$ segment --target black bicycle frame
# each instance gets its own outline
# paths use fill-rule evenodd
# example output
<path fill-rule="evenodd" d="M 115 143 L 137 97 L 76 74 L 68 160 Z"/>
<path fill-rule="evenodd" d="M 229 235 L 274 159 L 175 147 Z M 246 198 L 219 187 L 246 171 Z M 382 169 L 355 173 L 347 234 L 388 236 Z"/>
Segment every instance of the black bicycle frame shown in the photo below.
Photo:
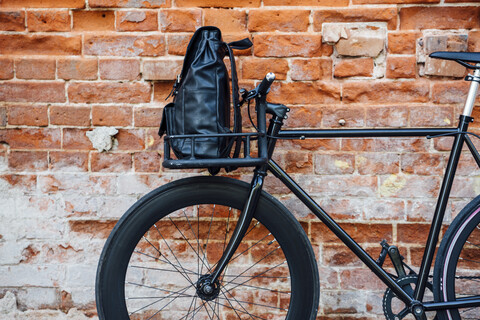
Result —
<path fill-rule="evenodd" d="M 353 253 L 409 307 L 420 306 L 426 311 L 480 306 L 480 297 L 448 302 L 422 302 L 442 224 L 455 173 L 464 143 L 467 145 L 479 167 L 480 167 L 480 155 L 466 133 L 469 124 L 474 118 L 462 115 L 457 128 L 384 129 L 337 129 L 315 130 L 280 130 L 283 123 L 281 117 L 273 117 L 267 133 L 268 139 L 268 163 L 257 167 L 255 171 L 247 204 L 242 213 L 236 227 L 243 232 L 235 233 L 237 237 L 230 241 L 228 253 L 221 259 L 213 275 L 215 281 L 238 246 L 245 230 L 251 221 L 253 214 L 250 209 L 255 207 L 259 197 L 259 193 L 263 185 L 263 179 L 268 169 L 276 177 L 310 209 Z M 271 159 L 277 139 L 339 138 L 399 137 L 427 137 L 432 138 L 445 135 L 455 136 L 436 206 L 422 261 L 413 298 L 351 237 L 283 170 Z M 423 313 L 416 319 L 425 319 Z"/>

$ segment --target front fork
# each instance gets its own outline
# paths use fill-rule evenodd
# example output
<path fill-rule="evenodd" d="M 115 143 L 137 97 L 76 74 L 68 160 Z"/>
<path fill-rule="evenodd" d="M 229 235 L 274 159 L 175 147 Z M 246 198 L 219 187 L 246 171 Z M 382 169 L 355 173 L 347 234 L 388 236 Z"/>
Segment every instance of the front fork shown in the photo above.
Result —
<path fill-rule="evenodd" d="M 249 194 L 232 235 L 226 248 L 216 267 L 209 277 L 210 283 L 215 283 L 222 273 L 240 244 L 254 216 L 261 193 L 267 172 L 268 164 L 260 165 L 254 170 L 254 174 L 251 182 Z M 276 141 L 275 137 L 281 129 L 283 122 L 289 109 L 282 105 L 271 104 L 266 102 L 264 96 L 256 102 L 258 109 L 258 116 L 267 113 L 272 115 L 267 132 L 268 141 L 267 146 L 267 156 L 269 160 L 273 153 L 275 147 Z"/>

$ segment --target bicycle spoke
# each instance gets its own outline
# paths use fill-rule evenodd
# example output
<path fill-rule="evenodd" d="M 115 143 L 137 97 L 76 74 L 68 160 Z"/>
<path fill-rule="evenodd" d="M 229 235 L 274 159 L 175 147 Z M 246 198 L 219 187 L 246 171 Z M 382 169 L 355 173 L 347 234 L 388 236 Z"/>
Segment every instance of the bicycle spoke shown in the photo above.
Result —
<path fill-rule="evenodd" d="M 132 264 L 131 268 L 135 268 L 151 270 L 159 271 L 172 272 L 178 272 L 178 270 L 171 270 L 159 268 L 149 267 L 145 267 L 133 265 Z M 198 275 L 198 274 L 194 272 L 187 269 L 183 269 L 186 271 L 185 274 L 189 274 Z"/>
<path fill-rule="evenodd" d="M 236 280 L 238 277 L 239 276 L 243 275 L 243 274 L 251 269 L 258 264 L 263 260 L 265 259 L 279 248 L 277 247 L 276 249 L 272 251 L 261 259 L 259 260 L 248 268 L 241 273 L 236 277 L 229 282 Z M 262 274 L 279 266 L 285 263 L 287 261 L 285 261 L 281 263 L 272 268 L 268 269 L 264 272 L 260 273 Z M 251 280 L 248 280 L 245 282 L 249 281 Z"/>
<path fill-rule="evenodd" d="M 154 226 L 158 233 L 162 238 L 165 243 L 170 251 L 177 262 L 180 268 L 185 271 L 185 270 L 182 266 L 180 262 L 168 244 L 166 240 L 160 232 L 155 223 Z M 187 280 L 189 282 L 193 285 L 193 281 L 187 276 L 182 273 L 181 273 Z M 167 260 L 168 262 L 168 259 L 169 258 L 165 257 Z M 145 236 L 144 238 L 146 239 Z"/>
<path fill-rule="evenodd" d="M 216 205 L 214 203 L 210 221 L 209 228 L 208 230 L 204 253 L 203 260 L 205 259 L 207 251 L 208 251 L 208 244 L 210 236 L 211 228 L 213 220 L 213 218 L 215 211 L 215 207 Z M 203 273 L 203 266 L 202 264 L 200 272 Z M 197 217 L 199 214 L 200 213 L 197 213 Z"/>
<path fill-rule="evenodd" d="M 195 251 L 195 250 L 190 243 L 186 238 L 182 232 L 171 218 L 170 219 L 170 220 L 174 225 L 176 228 L 180 233 L 190 247 L 195 253 L 199 258 L 199 256 L 197 251 Z M 208 265 L 208 260 L 206 266 L 208 270 L 209 272 L 210 270 L 210 269 Z M 202 262 L 205 266 L 205 263 L 203 259 Z"/>
<path fill-rule="evenodd" d="M 177 297 L 175 297 L 172 301 L 176 299 L 179 296 L 190 287 L 186 287 L 176 292 L 174 292 L 169 295 L 165 297 L 160 298 L 160 299 L 149 304 L 129 314 L 130 315 L 134 314 L 148 307 L 164 300 L 169 298 L 175 294 L 180 293 Z M 159 311 L 164 309 L 166 306 L 172 302 L 170 302 L 161 309 Z"/>

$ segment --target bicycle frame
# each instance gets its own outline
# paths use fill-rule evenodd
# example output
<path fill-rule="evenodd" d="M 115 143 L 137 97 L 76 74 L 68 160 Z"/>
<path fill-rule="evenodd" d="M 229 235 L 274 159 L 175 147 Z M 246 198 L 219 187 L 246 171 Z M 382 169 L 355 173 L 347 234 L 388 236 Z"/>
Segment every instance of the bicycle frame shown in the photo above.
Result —
<path fill-rule="evenodd" d="M 252 219 L 263 184 L 264 178 L 269 170 L 277 178 L 301 201 L 388 287 L 408 306 L 417 319 L 426 319 L 424 311 L 429 311 L 480 306 L 480 296 L 453 301 L 441 302 L 430 302 L 422 303 L 433 259 L 455 174 L 464 142 L 467 146 L 480 168 L 480 155 L 467 134 L 469 123 L 473 121 L 471 115 L 479 83 L 478 79 L 472 82 L 463 114 L 460 117 L 457 128 L 381 129 L 341 129 L 311 130 L 281 130 L 283 123 L 283 117 L 276 115 L 272 117 L 267 133 L 268 141 L 268 163 L 256 167 L 249 196 L 227 248 L 211 276 L 212 282 L 218 278 L 241 241 L 246 230 Z M 343 138 L 400 137 L 425 137 L 434 138 L 442 135 L 450 135 L 455 136 L 438 198 L 424 252 L 413 297 L 412 297 L 352 238 L 282 169 L 271 159 L 277 139 Z M 264 96 L 256 100 L 259 110 L 265 110 L 267 104 Z M 476 78 L 480 77 L 480 69 L 475 71 Z"/>

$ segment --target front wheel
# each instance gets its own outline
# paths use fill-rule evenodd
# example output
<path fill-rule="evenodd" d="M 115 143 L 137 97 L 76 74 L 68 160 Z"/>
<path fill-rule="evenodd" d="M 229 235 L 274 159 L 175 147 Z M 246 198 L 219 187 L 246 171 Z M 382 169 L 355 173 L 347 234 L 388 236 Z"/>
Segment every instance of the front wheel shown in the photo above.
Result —
<path fill-rule="evenodd" d="M 262 192 L 254 218 L 242 242 L 217 283 L 209 283 L 208 291 L 203 287 L 225 248 L 249 192 L 249 184 L 235 180 L 219 177 L 197 177 L 176 181 L 155 190 L 140 200 L 120 219 L 108 239 L 102 252 L 97 273 L 96 289 L 97 307 L 100 319 L 160 319 L 272 319 L 307 320 L 316 318 L 319 295 L 318 272 L 312 248 L 302 228 L 285 207 L 267 193 Z"/>
<path fill-rule="evenodd" d="M 438 251 L 434 271 L 434 292 L 436 301 L 452 301 L 466 299 L 470 297 L 480 296 L 480 196 L 478 196 L 466 206 L 453 221 L 444 236 Z M 476 320 L 480 319 L 480 307 L 470 307 L 472 308 L 455 309 L 443 311 L 437 313 L 439 320 Z"/>

